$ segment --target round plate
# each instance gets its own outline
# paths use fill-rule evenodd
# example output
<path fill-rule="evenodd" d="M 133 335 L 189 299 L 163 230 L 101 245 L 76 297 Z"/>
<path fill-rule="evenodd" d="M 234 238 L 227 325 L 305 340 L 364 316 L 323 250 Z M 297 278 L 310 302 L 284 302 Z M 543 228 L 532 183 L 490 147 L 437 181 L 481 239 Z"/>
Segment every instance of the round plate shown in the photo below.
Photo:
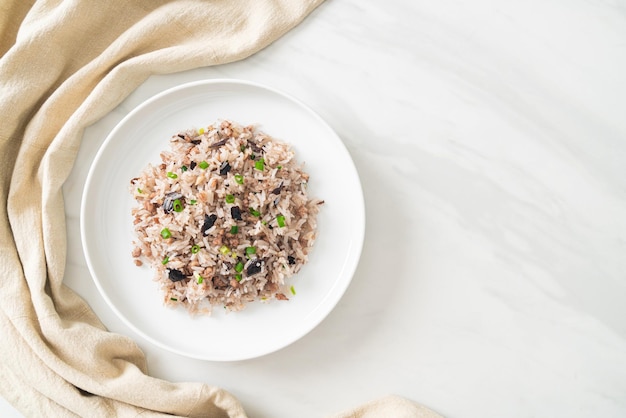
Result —
<path fill-rule="evenodd" d="M 81 235 L 87 263 L 96 284 L 104 299 L 126 324 L 154 344 L 182 355 L 205 360 L 226 361 L 254 358 L 280 349 L 299 339 L 321 322 L 337 304 L 351 281 L 360 256 L 364 237 L 365 219 L 363 197 L 359 177 L 349 154 L 338 136 L 320 117 L 304 104 L 283 93 L 255 83 L 233 80 L 208 80 L 181 85 L 154 96 L 129 113 L 108 136 L 96 156 L 87 178 L 81 205 Z M 297 290 L 288 301 L 252 302 L 241 312 L 225 312 L 221 307 L 214 307 L 212 316 L 192 316 L 183 308 L 174 309 L 163 306 L 161 293 L 153 279 L 153 271 L 147 266 L 135 267 L 131 254 L 134 237 L 131 210 L 134 201 L 129 191 L 129 183 L 149 163 L 160 163 L 160 151 L 168 149 L 171 136 L 184 129 L 202 127 L 220 119 L 229 119 L 243 125 L 254 124 L 268 135 L 293 145 L 298 161 L 305 163 L 305 169 L 310 175 L 309 196 L 326 200 L 318 216 L 318 238 L 309 256 L 309 262 L 286 283 Z"/>

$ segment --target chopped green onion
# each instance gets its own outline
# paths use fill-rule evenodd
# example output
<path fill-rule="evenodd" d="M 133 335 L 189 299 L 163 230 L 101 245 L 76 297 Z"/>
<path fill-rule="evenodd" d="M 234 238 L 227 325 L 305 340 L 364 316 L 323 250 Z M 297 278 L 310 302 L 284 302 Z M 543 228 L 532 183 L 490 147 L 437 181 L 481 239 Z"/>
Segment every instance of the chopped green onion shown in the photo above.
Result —
<path fill-rule="evenodd" d="M 197 202 L 197 200 L 192 199 L 191 201 L 190 199 L 190 204 L 193 205 L 195 205 Z"/>
<path fill-rule="evenodd" d="M 160 233 L 162 237 L 162 238 L 167 239 L 171 237 L 171 233 L 169 229 L 168 228 L 164 228 Z"/>
<path fill-rule="evenodd" d="M 178 177 L 177 174 L 176 174 L 172 172 L 167 172 L 166 176 L 172 179 L 176 179 Z"/>
<path fill-rule="evenodd" d="M 294 286 L 292 285 L 290 288 L 290 290 L 292 294 L 293 295 L 294 295 L 295 297 L 296 293 Z"/>
<path fill-rule="evenodd" d="M 244 265 L 240 260 L 235 266 L 235 271 L 239 273 L 243 271 L 244 267 Z"/>
<path fill-rule="evenodd" d="M 171 297 L 170 300 L 173 301 L 178 301 L 178 299 L 174 297 Z"/>
<path fill-rule="evenodd" d="M 181 171 L 184 172 L 186 172 L 188 169 L 188 167 L 184 165 L 181 167 Z"/>
<path fill-rule="evenodd" d="M 175 199 L 173 203 L 173 210 L 176 212 L 182 212 L 184 208 L 180 200 L 181 199 Z"/>
<path fill-rule="evenodd" d="M 225 198 L 226 203 L 234 203 L 235 199 L 235 197 L 231 194 L 227 194 Z"/>
<path fill-rule="evenodd" d="M 263 220 L 260 222 L 264 225 L 267 225 L 267 221 Z"/>
<path fill-rule="evenodd" d="M 282 167 L 283 166 L 279 165 L 276 167 L 278 170 L 282 169 Z"/>
<path fill-rule="evenodd" d="M 243 153 L 244 150 L 245 152 L 246 146 L 242 144 L 240 147 L 240 149 Z"/>
<path fill-rule="evenodd" d="M 256 217 L 260 217 L 261 213 L 260 212 L 256 210 L 251 207 L 249 207 L 249 211 L 252 215 Z"/>
<path fill-rule="evenodd" d="M 285 226 L 285 217 L 282 215 L 278 215 L 276 218 L 277 223 L 280 228 L 281 226 L 281 228 Z"/>
<path fill-rule="evenodd" d="M 219 250 L 221 254 L 226 255 L 230 253 L 231 252 L 229 248 L 227 246 L 223 245 L 224 246 L 221 246 Z"/>
<path fill-rule="evenodd" d="M 253 154 L 251 154 L 250 157 L 251 160 L 253 160 L 257 157 Z"/>
<path fill-rule="evenodd" d="M 230 233 L 233 234 L 233 235 L 238 233 L 238 227 L 237 225 L 233 225 L 232 227 L 231 225 Z"/>
<path fill-rule="evenodd" d="M 264 160 L 265 159 L 261 158 L 259 160 L 255 162 L 255 168 L 258 170 L 263 171 L 264 169 Z"/>
<path fill-rule="evenodd" d="M 238 273 L 236 275 L 235 273 L 235 278 L 238 282 L 242 280 L 242 275 Z"/>
<path fill-rule="evenodd" d="M 239 184 L 243 184 L 244 183 L 244 179 L 243 175 L 237 174 L 234 177 L 236 182 Z"/>
<path fill-rule="evenodd" d="M 202 284 L 204 279 L 203 278 L 202 276 L 198 274 L 197 277 L 197 282 L 198 284 Z"/>
<path fill-rule="evenodd" d="M 169 256 L 167 256 L 162 260 L 162 264 L 164 265 L 168 263 L 169 261 Z"/>
<path fill-rule="evenodd" d="M 198 253 L 200 249 L 201 248 L 197 245 L 193 245 L 191 248 L 191 252 L 194 254 Z"/>
<path fill-rule="evenodd" d="M 203 168 L 203 170 L 208 168 L 209 166 L 209 164 L 205 161 L 203 161 L 198 164 L 198 165 L 202 170 Z"/>
<path fill-rule="evenodd" d="M 142 193 L 143 193 L 142 189 L 141 188 L 137 188 L 137 192 L 141 194 Z"/>
<path fill-rule="evenodd" d="M 247 256 L 254 254 L 256 254 L 256 247 L 252 246 L 250 247 L 246 247 L 245 251 Z"/>

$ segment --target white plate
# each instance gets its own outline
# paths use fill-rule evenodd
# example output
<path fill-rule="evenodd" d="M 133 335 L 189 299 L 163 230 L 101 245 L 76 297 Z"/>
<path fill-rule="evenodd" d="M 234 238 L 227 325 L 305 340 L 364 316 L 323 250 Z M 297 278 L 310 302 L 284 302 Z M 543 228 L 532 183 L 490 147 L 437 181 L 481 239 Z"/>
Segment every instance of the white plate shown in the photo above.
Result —
<path fill-rule="evenodd" d="M 218 361 L 242 360 L 271 353 L 296 341 L 318 325 L 336 305 L 349 285 L 360 257 L 364 236 L 365 218 L 363 198 L 359 177 L 349 154 L 338 136 L 320 117 L 304 104 L 283 93 L 258 84 L 234 80 L 207 80 L 178 86 L 153 97 L 128 114 L 108 136 L 96 156 L 87 178 L 81 205 L 81 235 L 88 267 L 103 298 L 127 325 L 154 344 L 177 353 L 194 358 Z M 160 162 L 159 152 L 168 148 L 171 136 L 183 129 L 205 126 L 218 119 L 230 119 L 241 124 L 257 124 L 261 130 L 276 138 L 290 143 L 310 175 L 309 194 L 326 201 L 318 217 L 318 238 L 303 269 L 289 280 L 298 293 L 288 301 L 252 302 L 242 312 L 227 313 L 217 306 L 211 316 L 191 317 L 184 308 L 173 309 L 162 306 L 162 297 L 149 267 L 136 267 L 131 256 L 133 235 L 131 208 L 133 201 L 128 189 L 130 179 L 137 176 L 149 162 Z"/>

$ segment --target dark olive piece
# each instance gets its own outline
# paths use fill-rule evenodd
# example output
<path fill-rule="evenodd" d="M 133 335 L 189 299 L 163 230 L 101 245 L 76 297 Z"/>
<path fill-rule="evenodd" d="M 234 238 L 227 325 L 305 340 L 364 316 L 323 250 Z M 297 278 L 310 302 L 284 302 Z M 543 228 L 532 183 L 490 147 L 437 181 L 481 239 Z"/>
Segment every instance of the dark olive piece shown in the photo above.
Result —
<path fill-rule="evenodd" d="M 185 279 L 186 275 L 185 277 L 184 273 L 179 270 L 175 269 L 170 269 L 169 272 L 169 279 L 173 282 L 177 282 L 182 280 Z"/>
<path fill-rule="evenodd" d="M 207 235 L 207 231 L 214 225 L 216 220 L 217 220 L 217 215 L 213 214 L 209 216 L 205 214 L 204 221 L 204 223 L 201 229 L 201 233 L 204 235 Z"/>
<path fill-rule="evenodd" d="M 231 215 L 233 219 L 238 220 L 242 220 L 241 212 L 239 207 L 238 206 L 234 206 L 232 207 L 231 208 Z"/>
<path fill-rule="evenodd" d="M 219 170 L 220 175 L 226 175 L 231 169 L 231 168 L 230 164 L 226 161 L 222 163 Z"/>
<path fill-rule="evenodd" d="M 255 260 L 247 267 L 246 272 L 248 276 L 251 276 L 260 272 L 261 272 L 262 268 L 262 261 L 257 259 L 258 260 Z"/>

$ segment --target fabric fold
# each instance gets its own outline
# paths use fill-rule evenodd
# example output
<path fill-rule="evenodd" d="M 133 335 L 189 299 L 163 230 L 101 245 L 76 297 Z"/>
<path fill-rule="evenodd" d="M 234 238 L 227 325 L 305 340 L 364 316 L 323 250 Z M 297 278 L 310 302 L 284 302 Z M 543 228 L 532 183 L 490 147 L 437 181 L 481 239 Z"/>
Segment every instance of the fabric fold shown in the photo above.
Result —
<path fill-rule="evenodd" d="M 4 115 L 0 130 L 0 197 L 4 203 L 0 208 L 0 235 L 10 238 L 0 241 L 0 282 L 2 338 L 0 342 L 1 362 L 0 393 L 27 416 L 153 416 L 242 417 L 246 414 L 236 398 L 220 388 L 201 383 L 172 383 L 148 376 L 144 356 L 136 344 L 126 337 L 110 333 L 80 297 L 62 284 L 65 272 L 66 238 L 62 185 L 70 172 L 85 128 L 106 114 L 152 74 L 164 74 L 240 60 L 264 48 L 300 22 L 321 0 L 179 1 L 121 1 L 93 2 L 76 0 L 27 2 L 0 0 L 0 114 Z"/>
<path fill-rule="evenodd" d="M 428 408 L 397 395 L 388 395 L 377 399 L 376 399 L 330 417 L 328 418 L 377 418 L 382 417 L 405 418 L 442 418 L 440 415 Z"/>

